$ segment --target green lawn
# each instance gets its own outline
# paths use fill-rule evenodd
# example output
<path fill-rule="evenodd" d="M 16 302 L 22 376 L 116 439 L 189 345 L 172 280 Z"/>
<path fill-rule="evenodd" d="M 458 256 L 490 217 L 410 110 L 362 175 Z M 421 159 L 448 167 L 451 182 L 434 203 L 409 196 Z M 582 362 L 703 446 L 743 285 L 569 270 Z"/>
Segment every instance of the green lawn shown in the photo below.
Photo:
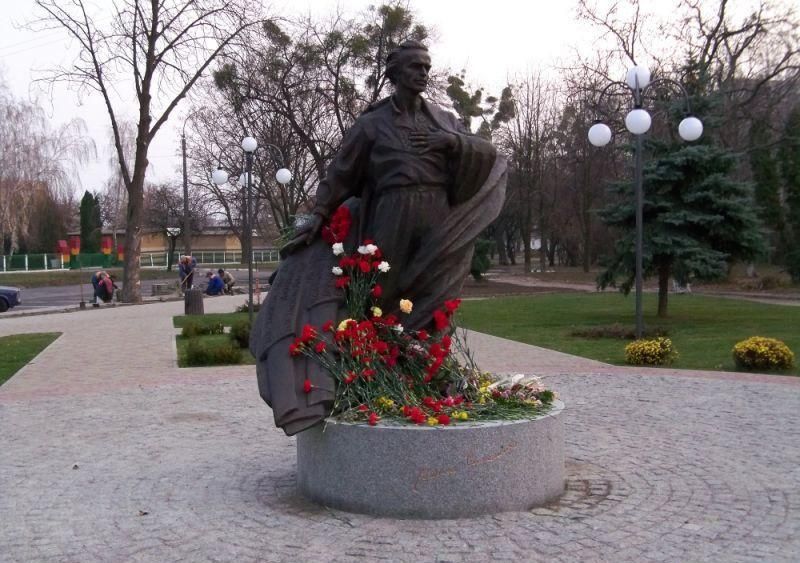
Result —
<path fill-rule="evenodd" d="M 624 364 L 624 347 L 628 340 L 592 339 L 569 336 L 574 329 L 618 323 L 634 327 L 634 298 L 615 293 L 571 293 L 464 301 L 459 313 L 459 325 L 510 339 L 614 364 Z M 731 350 L 736 342 L 755 335 L 777 338 L 785 342 L 796 355 L 795 368 L 788 373 L 800 376 L 800 307 L 774 305 L 696 295 L 670 295 L 669 317 L 661 320 L 655 316 L 656 295 L 644 294 L 645 327 L 662 327 L 666 329 L 680 355 L 672 367 L 690 369 L 735 370 Z"/>
<path fill-rule="evenodd" d="M 0 337 L 0 386 L 5 382 L 56 339 L 62 333 L 32 333 Z"/>
<path fill-rule="evenodd" d="M 6 285 L 27 288 L 61 286 L 78 284 L 82 282 L 88 285 L 92 274 L 101 268 L 85 268 L 81 270 L 72 270 L 62 271 L 5 273 L 0 276 L 0 285 Z M 141 275 L 141 280 L 157 280 L 170 278 L 176 281 L 178 276 L 176 268 L 171 273 L 161 269 L 157 270 L 143 269 Z M 122 281 L 122 268 L 107 268 L 104 270 L 114 275 L 118 281 Z"/>
<path fill-rule="evenodd" d="M 218 313 L 216 314 L 211 314 L 188 316 L 179 316 L 173 317 L 173 323 L 176 328 L 183 328 L 187 323 L 195 322 L 205 326 L 220 323 L 229 328 L 234 322 L 241 320 L 247 320 L 249 313 Z M 189 339 L 179 335 L 176 338 L 176 342 L 178 358 L 178 365 L 181 367 L 187 367 L 186 360 L 186 349 L 188 345 Z M 230 341 L 230 336 L 227 334 L 218 334 L 216 335 L 203 335 L 195 337 L 202 342 L 211 346 L 220 344 Z M 248 350 L 242 350 L 242 364 L 251 365 L 255 365 L 255 360 Z"/>

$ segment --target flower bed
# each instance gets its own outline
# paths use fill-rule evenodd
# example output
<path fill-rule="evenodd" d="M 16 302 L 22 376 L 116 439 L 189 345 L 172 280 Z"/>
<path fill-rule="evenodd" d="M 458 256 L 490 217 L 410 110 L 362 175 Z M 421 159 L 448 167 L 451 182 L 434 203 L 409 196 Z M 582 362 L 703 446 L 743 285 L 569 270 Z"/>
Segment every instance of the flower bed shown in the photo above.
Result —
<path fill-rule="evenodd" d="M 663 365 L 672 363 L 677 356 L 677 352 L 674 348 L 671 339 L 664 337 L 659 337 L 652 339 L 643 339 L 637 340 L 629 344 L 625 348 L 625 355 L 626 363 L 633 365 Z"/>
<path fill-rule="evenodd" d="M 778 371 L 790 369 L 794 366 L 794 354 L 785 343 L 777 339 L 757 336 L 738 342 L 733 349 L 733 355 L 737 368 L 747 370 L 755 370 Z"/>

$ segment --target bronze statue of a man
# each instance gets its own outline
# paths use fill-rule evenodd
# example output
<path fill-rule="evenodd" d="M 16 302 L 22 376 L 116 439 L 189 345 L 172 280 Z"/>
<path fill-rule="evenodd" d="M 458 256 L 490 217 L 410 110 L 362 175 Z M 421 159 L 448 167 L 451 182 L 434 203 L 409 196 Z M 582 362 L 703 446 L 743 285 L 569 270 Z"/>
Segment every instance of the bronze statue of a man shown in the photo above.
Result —
<path fill-rule="evenodd" d="M 289 345 L 307 322 L 319 326 L 329 320 L 339 321 L 346 317 L 343 291 L 334 287 L 330 271 L 337 263 L 329 245 L 319 238 L 321 226 L 341 204 L 350 207 L 354 220 L 348 243 L 353 246 L 371 238 L 392 266 L 381 278 L 381 308 L 388 313 L 398 312 L 400 298 L 413 301 L 413 313 L 403 318 L 407 329 L 421 329 L 430 324 L 434 310 L 459 295 L 470 266 L 475 238 L 500 214 L 505 192 L 505 163 L 490 143 L 465 131 L 455 116 L 427 102 L 421 95 L 427 86 L 431 62 L 426 46 L 408 40 L 387 57 L 386 75 L 396 90 L 393 95 L 370 106 L 354 123 L 318 188 L 312 219 L 284 249 L 286 254 L 253 330 L 250 347 L 256 359 L 260 394 L 273 409 L 276 423 L 290 436 L 315 424 L 329 414 L 335 392 L 333 378 L 309 358 L 289 356 Z M 302 387 L 307 378 L 314 386 L 309 394 Z"/>

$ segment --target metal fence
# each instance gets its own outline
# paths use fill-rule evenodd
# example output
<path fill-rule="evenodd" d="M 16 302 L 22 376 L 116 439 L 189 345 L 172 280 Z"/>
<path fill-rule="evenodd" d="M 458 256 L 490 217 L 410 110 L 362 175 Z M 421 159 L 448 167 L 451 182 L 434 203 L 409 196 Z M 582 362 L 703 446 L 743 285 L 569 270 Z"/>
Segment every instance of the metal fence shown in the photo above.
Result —
<path fill-rule="evenodd" d="M 0 272 L 23 272 L 34 271 L 67 270 L 71 267 L 70 262 L 64 262 L 60 254 L 16 254 L 14 255 L 3 255 L 0 261 Z M 197 251 L 193 255 L 199 264 L 242 264 L 242 253 L 229 251 Z M 74 267 L 77 263 L 82 268 L 103 268 L 118 265 L 115 256 L 109 256 L 101 253 L 93 254 L 82 253 L 77 257 L 72 257 Z M 142 253 L 140 257 L 140 265 L 144 268 L 167 268 L 167 252 L 157 253 Z M 276 262 L 280 259 L 278 249 L 253 250 L 253 263 L 258 264 Z M 177 264 L 182 253 L 176 252 L 173 257 L 173 265 Z"/>
<path fill-rule="evenodd" d="M 3 255 L 0 261 L 0 272 L 9 272 L 32 271 L 39 270 L 43 271 L 48 270 L 61 270 L 68 269 L 68 263 L 64 263 L 60 254 L 21 254 L 17 255 Z"/>

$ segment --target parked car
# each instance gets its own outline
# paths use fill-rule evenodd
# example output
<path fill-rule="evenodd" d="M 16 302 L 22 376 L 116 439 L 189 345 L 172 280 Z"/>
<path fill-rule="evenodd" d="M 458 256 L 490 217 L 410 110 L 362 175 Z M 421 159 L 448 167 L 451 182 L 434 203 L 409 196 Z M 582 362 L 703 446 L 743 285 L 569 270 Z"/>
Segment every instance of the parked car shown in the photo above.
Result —
<path fill-rule="evenodd" d="M 13 307 L 21 303 L 21 289 L 14 287 L 0 286 L 0 313 L 4 312 Z"/>

